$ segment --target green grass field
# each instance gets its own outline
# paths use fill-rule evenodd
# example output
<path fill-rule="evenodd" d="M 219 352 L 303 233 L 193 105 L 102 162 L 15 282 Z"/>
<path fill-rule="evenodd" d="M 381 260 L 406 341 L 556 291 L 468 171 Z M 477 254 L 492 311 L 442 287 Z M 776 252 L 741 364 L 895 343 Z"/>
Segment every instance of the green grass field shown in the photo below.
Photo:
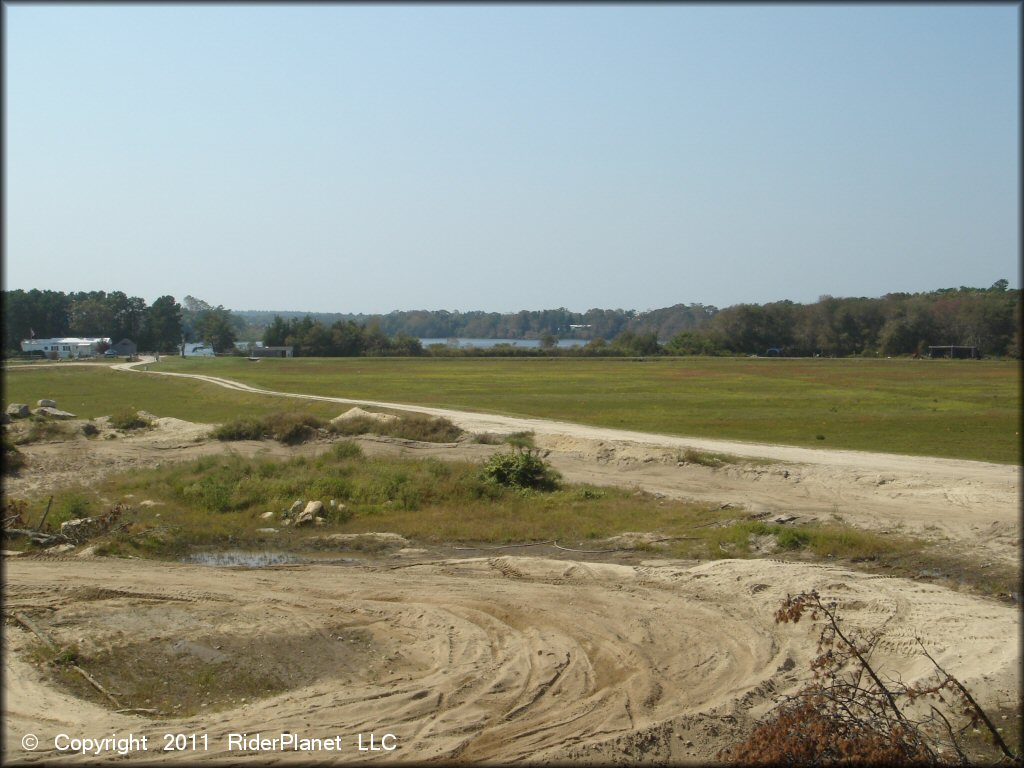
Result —
<path fill-rule="evenodd" d="M 629 359 L 335 358 L 265 359 L 255 365 L 243 358 L 191 359 L 164 357 L 160 370 L 215 374 L 265 388 L 291 392 L 388 401 L 546 418 L 659 433 L 968 459 L 1020 464 L 1020 365 L 1016 362 L 925 360 L 690 358 Z M 96 368 L 48 368 L 42 364 L 5 371 L 5 404 L 53 397 L 61 407 L 84 416 L 107 415 L 115 405 L 129 404 L 159 414 L 208 423 L 284 409 L 301 410 L 329 419 L 344 407 L 244 394 L 205 384 L 170 378 L 147 377 Z"/>

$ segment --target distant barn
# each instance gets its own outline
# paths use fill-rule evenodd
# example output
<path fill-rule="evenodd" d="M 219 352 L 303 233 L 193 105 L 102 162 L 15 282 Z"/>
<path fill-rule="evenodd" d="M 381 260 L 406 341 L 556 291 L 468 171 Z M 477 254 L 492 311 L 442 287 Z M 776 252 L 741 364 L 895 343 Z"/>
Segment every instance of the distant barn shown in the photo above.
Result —
<path fill-rule="evenodd" d="M 976 346 L 964 346 L 949 345 L 945 346 L 929 346 L 929 358 L 964 359 L 980 359 L 981 355 Z"/>
<path fill-rule="evenodd" d="M 137 354 L 137 346 L 135 342 L 128 338 L 124 338 L 110 347 L 119 356 L 131 357 Z"/>

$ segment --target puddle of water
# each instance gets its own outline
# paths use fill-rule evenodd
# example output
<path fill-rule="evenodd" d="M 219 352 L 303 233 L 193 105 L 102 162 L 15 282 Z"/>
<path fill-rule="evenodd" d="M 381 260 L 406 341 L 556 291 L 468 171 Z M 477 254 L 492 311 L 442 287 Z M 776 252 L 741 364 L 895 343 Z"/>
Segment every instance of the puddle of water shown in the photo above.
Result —
<path fill-rule="evenodd" d="M 288 564 L 308 563 L 323 564 L 355 564 L 363 561 L 352 558 L 343 558 L 323 556 L 301 556 L 289 552 L 229 550 L 221 551 L 193 552 L 183 558 L 182 562 L 201 565 L 220 567 L 242 567 L 257 568 Z"/>
<path fill-rule="evenodd" d="M 231 566 L 262 567 L 299 562 L 299 558 L 291 554 L 268 551 L 248 551 L 236 550 L 230 551 L 196 552 L 188 554 L 183 561 L 188 563 L 212 566 Z"/>

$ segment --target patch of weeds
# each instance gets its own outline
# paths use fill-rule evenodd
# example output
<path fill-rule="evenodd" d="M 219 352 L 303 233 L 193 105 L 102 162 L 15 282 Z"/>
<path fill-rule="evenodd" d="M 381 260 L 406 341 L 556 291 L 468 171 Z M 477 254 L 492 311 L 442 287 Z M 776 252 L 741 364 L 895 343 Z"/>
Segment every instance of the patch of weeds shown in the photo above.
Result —
<path fill-rule="evenodd" d="M 690 464 L 697 464 L 703 466 L 714 468 L 718 468 L 725 464 L 728 457 L 722 454 L 700 451 L 688 447 L 679 457 L 679 461 Z M 735 463 L 735 459 L 734 461 L 728 463 Z"/>
<path fill-rule="evenodd" d="M 215 476 L 208 476 L 182 488 L 181 493 L 182 498 L 188 503 L 209 511 L 220 512 L 228 511 L 234 507 L 234 486 L 228 482 L 226 478 Z"/>
<path fill-rule="evenodd" d="M 26 466 L 27 461 L 25 456 L 16 446 L 5 431 L 2 438 L 3 456 L 2 462 L 4 474 L 17 474 L 20 470 Z"/>
<path fill-rule="evenodd" d="M 504 442 L 505 438 L 497 434 L 489 432 L 474 434 L 472 442 L 477 444 L 490 445 L 498 445 Z"/>
<path fill-rule="evenodd" d="M 328 504 L 324 508 L 322 515 L 329 524 L 341 525 L 350 521 L 354 516 L 354 512 L 347 505 L 339 504 L 332 506 Z"/>
<path fill-rule="evenodd" d="M 312 415 L 287 412 L 271 415 L 265 419 L 265 424 L 271 432 L 276 440 L 286 445 L 297 445 L 316 438 L 317 430 L 325 426 L 324 420 Z"/>
<path fill-rule="evenodd" d="M 434 417 L 418 414 L 409 414 L 401 417 L 389 426 L 389 434 L 397 437 L 424 442 L 454 442 L 462 436 L 462 430 L 445 417 Z"/>
<path fill-rule="evenodd" d="M 96 437 L 99 433 L 99 428 L 94 424 L 90 421 L 83 424 L 81 428 L 82 434 L 88 438 Z"/>
<path fill-rule="evenodd" d="M 719 468 L 726 465 L 766 466 L 778 463 L 776 460 L 759 458 L 742 457 L 730 454 L 706 451 L 701 451 L 687 447 L 677 458 L 677 462 L 700 465 L 712 468 Z"/>
<path fill-rule="evenodd" d="M 51 660 L 52 664 L 59 667 L 65 667 L 77 664 L 80 658 L 80 654 L 77 646 L 72 645 L 61 649 Z"/>
<path fill-rule="evenodd" d="M 15 444 L 22 445 L 49 440 L 58 440 L 65 439 L 70 436 L 69 428 L 64 424 L 40 415 L 34 415 L 30 417 L 28 430 L 22 433 L 14 440 Z"/>
<path fill-rule="evenodd" d="M 775 533 L 775 539 L 780 549 L 790 551 L 802 549 L 808 545 L 812 538 L 811 533 L 804 529 L 798 528 L 783 528 Z"/>
<path fill-rule="evenodd" d="M 535 448 L 535 433 L 532 431 L 522 431 L 510 434 L 505 439 L 506 443 L 514 448 Z"/>
<path fill-rule="evenodd" d="M 454 442 L 462 436 L 463 431 L 446 418 L 428 416 L 424 414 L 413 413 L 401 415 L 393 419 L 379 419 L 372 416 L 360 416 L 330 423 L 328 429 L 334 433 L 351 436 L 363 434 L 373 434 L 423 442 L 441 443 L 446 442 Z"/>
<path fill-rule="evenodd" d="M 153 426 L 152 422 L 136 410 L 130 407 L 120 409 L 112 414 L 109 418 L 109 422 L 110 426 L 116 429 L 126 431 L 149 428 Z"/>
<path fill-rule="evenodd" d="M 344 461 L 352 459 L 360 460 L 365 459 L 365 455 L 361 448 L 357 443 L 350 441 L 343 441 L 335 444 L 328 453 L 331 458 L 336 461 Z"/>
<path fill-rule="evenodd" d="M 93 505 L 96 501 L 95 495 L 83 490 L 69 490 L 55 497 L 49 513 L 46 518 L 45 527 L 49 530 L 54 531 L 59 530 L 61 524 L 69 520 L 90 517 Z"/>
<path fill-rule="evenodd" d="M 250 418 L 242 418 L 221 425 L 214 429 L 211 434 L 215 438 L 222 441 L 261 440 L 271 433 L 262 420 Z"/>

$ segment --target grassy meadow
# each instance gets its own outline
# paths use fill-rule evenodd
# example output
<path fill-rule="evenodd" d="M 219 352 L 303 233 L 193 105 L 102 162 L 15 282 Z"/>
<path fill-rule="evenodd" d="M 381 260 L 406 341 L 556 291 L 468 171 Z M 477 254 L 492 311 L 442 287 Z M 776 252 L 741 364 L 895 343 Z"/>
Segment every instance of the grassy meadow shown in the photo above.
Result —
<path fill-rule="evenodd" d="M 658 433 L 955 458 L 1020 464 L 1021 370 L 1016 361 L 711 358 L 593 359 L 543 358 L 329 358 L 265 359 L 255 365 L 243 358 L 191 359 L 164 357 L 159 365 L 161 370 L 212 374 L 279 391 L 408 403 L 568 421 Z M 211 385 L 168 377 L 159 379 L 97 368 L 47 368 L 45 364 L 5 372 L 5 402 L 29 402 L 51 396 L 60 406 L 84 416 L 106 415 L 114 405 L 130 403 L 154 413 L 196 421 L 219 422 L 244 415 L 264 415 L 284 407 L 328 418 L 338 414 L 341 406 L 231 392 Z"/>

